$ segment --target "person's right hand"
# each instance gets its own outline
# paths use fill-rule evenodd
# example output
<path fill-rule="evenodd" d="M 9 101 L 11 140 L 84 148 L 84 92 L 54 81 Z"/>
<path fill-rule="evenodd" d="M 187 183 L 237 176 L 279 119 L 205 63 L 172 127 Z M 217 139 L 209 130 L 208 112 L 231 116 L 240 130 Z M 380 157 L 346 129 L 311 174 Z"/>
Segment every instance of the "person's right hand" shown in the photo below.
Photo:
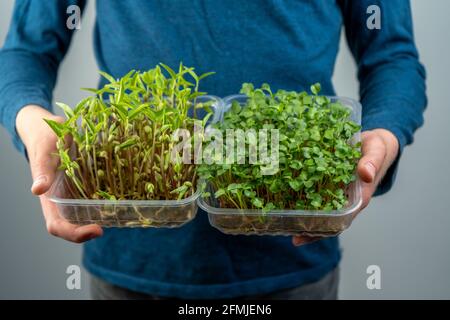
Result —
<path fill-rule="evenodd" d="M 43 120 L 44 118 L 62 122 L 63 118 L 54 115 L 40 106 L 30 105 L 21 109 L 16 118 L 16 129 L 26 148 L 28 155 L 33 181 L 31 192 L 39 197 L 48 232 L 53 235 L 76 243 L 81 243 L 102 235 L 103 232 L 100 226 L 94 224 L 83 226 L 78 226 L 71 224 L 59 216 L 57 208 L 45 195 L 54 181 L 59 162 L 57 157 L 52 154 L 56 152 L 56 145 L 57 137 L 47 124 Z"/>

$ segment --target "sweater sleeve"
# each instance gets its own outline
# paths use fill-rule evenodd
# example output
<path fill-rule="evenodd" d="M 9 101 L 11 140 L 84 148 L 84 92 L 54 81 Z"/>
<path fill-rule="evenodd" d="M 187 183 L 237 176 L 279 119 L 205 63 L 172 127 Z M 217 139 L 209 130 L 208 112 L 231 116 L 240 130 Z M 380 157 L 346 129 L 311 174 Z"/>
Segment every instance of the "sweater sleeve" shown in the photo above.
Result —
<path fill-rule="evenodd" d="M 0 100 L 0 122 L 9 132 L 17 149 L 24 153 L 24 146 L 16 132 L 15 123 L 16 115 L 22 107 L 31 104 L 37 104 L 51 111 L 52 92 L 55 86 L 58 67 L 68 49 L 74 30 L 69 29 L 66 24 L 72 13 L 71 9 L 67 14 L 69 6 L 76 5 L 82 10 L 85 5 L 85 1 L 71 0 L 46 1 L 24 0 L 16 0 L 11 23 L 4 45 L 0 52 Z"/>
<path fill-rule="evenodd" d="M 363 108 L 362 118 L 363 130 L 382 128 L 389 130 L 397 137 L 400 146 L 399 155 L 380 184 L 376 194 L 386 193 L 391 187 L 394 181 L 401 153 L 404 147 L 413 142 L 413 134 L 423 123 L 423 113 L 427 103 L 425 83 L 425 68 L 419 63 L 418 54 L 414 40 L 410 4 L 408 0 L 363 0 L 357 1 L 346 0 L 340 1 L 348 44 L 357 64 L 360 87 L 360 97 Z M 380 29 L 370 27 L 370 16 L 379 14 L 373 18 L 380 18 Z"/>

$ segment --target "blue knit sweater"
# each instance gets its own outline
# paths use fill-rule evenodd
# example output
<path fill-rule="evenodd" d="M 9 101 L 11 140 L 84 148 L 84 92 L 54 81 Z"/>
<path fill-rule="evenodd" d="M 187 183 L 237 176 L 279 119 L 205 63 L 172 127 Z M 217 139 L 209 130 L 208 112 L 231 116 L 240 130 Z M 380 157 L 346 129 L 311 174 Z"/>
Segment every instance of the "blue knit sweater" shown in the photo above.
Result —
<path fill-rule="evenodd" d="M 361 0 L 357 1 L 305 0 L 150 0 L 114 1 L 96 0 L 95 52 L 99 68 L 118 77 L 133 69 L 145 70 L 161 62 L 176 67 L 180 61 L 199 72 L 216 71 L 215 75 L 204 80 L 201 90 L 219 96 L 237 93 L 243 82 L 253 82 L 256 86 L 267 81 L 274 89 L 303 90 L 315 82 L 321 82 L 325 94 L 334 94 L 331 78 L 339 46 L 341 28 L 345 26 L 347 40 L 358 66 L 364 129 L 385 128 L 393 132 L 399 141 L 401 149 L 412 141 L 413 133 L 423 122 L 422 114 L 426 104 L 424 69 L 419 62 L 413 36 L 409 1 L 403 0 Z M 200 211 L 196 219 L 180 229 L 106 230 L 104 236 L 85 244 L 84 263 L 90 272 L 114 284 L 142 292 L 164 296 L 198 298 L 231 297 L 269 292 L 318 280 L 338 264 L 340 255 L 337 238 L 331 238 L 297 248 L 292 246 L 290 237 L 227 236 L 210 227 L 205 213 Z M 74 4 L 84 7 L 86 1 L 45 1 L 17 0 L 9 33 L 0 55 L 0 122 L 9 130 L 18 149 L 23 151 L 23 146 L 15 131 L 15 115 L 25 104 L 36 104 L 51 110 L 52 93 L 59 65 L 69 46 L 73 32 L 66 27 L 67 5 Z M 367 7 L 374 4 L 381 8 L 381 29 L 367 29 Z M 381 183 L 378 193 L 386 192 L 392 184 L 398 160 Z"/>

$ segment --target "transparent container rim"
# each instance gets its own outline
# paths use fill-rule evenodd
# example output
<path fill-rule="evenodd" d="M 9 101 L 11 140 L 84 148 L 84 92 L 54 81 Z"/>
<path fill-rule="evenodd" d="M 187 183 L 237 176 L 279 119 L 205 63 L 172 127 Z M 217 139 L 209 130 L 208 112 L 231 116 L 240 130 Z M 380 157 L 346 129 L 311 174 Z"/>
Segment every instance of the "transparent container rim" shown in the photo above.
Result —
<path fill-rule="evenodd" d="M 341 101 L 342 102 L 352 108 L 355 118 L 358 124 L 361 124 L 361 116 L 362 106 L 359 101 L 356 100 L 352 98 L 340 96 L 326 96 L 327 98 Z M 228 108 L 227 107 L 231 102 L 233 100 L 237 99 L 246 98 L 247 96 L 243 94 L 233 94 L 235 95 L 230 95 L 223 98 L 222 99 L 222 117 L 223 117 Z"/>
<path fill-rule="evenodd" d="M 55 189 L 60 185 L 61 181 L 64 177 L 63 171 L 57 174 L 58 175 L 49 192 L 46 196 L 49 200 L 56 204 L 73 205 L 103 205 L 126 206 L 133 206 L 170 207 L 174 207 L 183 206 L 191 203 L 197 200 L 201 192 L 200 188 L 198 187 L 194 194 L 184 199 L 178 200 L 110 200 L 84 199 L 62 198 L 55 196 Z"/>
<path fill-rule="evenodd" d="M 219 97 L 214 95 L 210 95 L 209 94 L 205 95 L 201 95 L 195 98 L 196 99 L 203 99 L 207 98 L 211 100 L 216 100 L 217 103 L 219 103 L 219 107 L 223 106 L 222 105 L 223 99 L 222 99 Z"/>
<path fill-rule="evenodd" d="M 216 215 L 227 214 L 242 214 L 252 216 L 258 216 L 262 215 L 271 216 L 297 216 L 307 217 L 311 216 L 318 217 L 338 217 L 350 215 L 356 213 L 361 208 L 363 200 L 362 199 L 362 192 L 360 179 L 355 180 L 355 196 L 357 201 L 350 206 L 342 209 L 329 211 L 317 210 L 272 210 L 268 212 L 263 212 L 262 210 L 250 209 L 219 208 L 208 205 L 201 195 L 197 200 L 199 207 L 208 213 Z"/>
<path fill-rule="evenodd" d="M 342 96 L 338 96 L 334 95 L 335 96 L 327 96 L 329 95 L 325 96 L 331 99 L 336 99 L 347 102 L 350 104 L 355 105 L 360 105 L 359 101 L 356 100 L 352 98 Z M 222 98 L 223 102 L 225 105 L 229 103 L 232 100 L 240 98 L 243 98 L 248 97 L 244 94 L 232 94 L 234 95 L 229 95 Z"/>

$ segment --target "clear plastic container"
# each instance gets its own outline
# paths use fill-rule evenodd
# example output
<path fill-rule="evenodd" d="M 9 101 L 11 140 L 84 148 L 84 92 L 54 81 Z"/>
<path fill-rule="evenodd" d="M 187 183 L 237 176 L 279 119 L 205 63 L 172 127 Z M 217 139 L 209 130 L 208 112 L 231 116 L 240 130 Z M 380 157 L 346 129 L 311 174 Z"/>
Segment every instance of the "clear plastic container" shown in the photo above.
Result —
<path fill-rule="evenodd" d="M 268 212 L 263 212 L 260 210 L 244 210 L 218 207 L 218 203 L 211 192 L 211 196 L 205 198 L 200 196 L 197 202 L 202 209 L 208 213 L 210 224 L 226 234 L 261 235 L 303 235 L 313 237 L 317 237 L 334 236 L 339 234 L 350 226 L 353 219 L 361 207 L 362 203 L 361 183 L 358 179 L 347 187 L 346 193 L 348 200 L 347 205 L 343 208 L 339 210 L 329 211 L 297 210 L 275 210 Z M 332 102 L 339 101 L 352 110 L 351 119 L 356 123 L 361 124 L 361 105 L 356 101 L 350 98 L 334 97 L 329 97 Z M 237 101 L 242 104 L 246 102 L 246 96 L 240 95 L 235 95 L 224 98 L 224 105 L 221 120 L 223 120 L 223 114 L 230 108 L 232 101 Z M 358 143 L 361 139 L 359 131 L 353 138 L 352 143 Z"/>
<path fill-rule="evenodd" d="M 66 193 L 65 174 L 59 172 L 55 182 L 50 190 L 48 197 L 57 207 L 60 215 L 69 222 L 76 225 L 97 224 L 103 227 L 177 227 L 186 223 L 194 218 L 198 208 L 196 202 L 199 195 L 199 190 L 191 196 L 185 199 L 179 200 L 104 200 L 72 199 L 64 197 Z"/>
<path fill-rule="evenodd" d="M 57 207 L 60 215 L 69 222 L 76 225 L 97 224 L 103 227 L 165 227 L 167 228 L 178 227 L 188 222 L 194 218 L 197 212 L 198 208 L 196 201 L 200 193 L 199 189 L 190 197 L 180 200 L 115 200 L 72 199 L 67 197 L 66 175 L 60 171 L 47 196 Z M 214 114 L 209 120 L 209 122 L 215 122 L 219 121 L 221 115 L 222 101 L 220 98 L 208 95 L 196 98 L 198 103 L 205 103 L 213 100 L 212 107 Z M 198 113 L 199 118 L 203 117 L 204 113 Z"/>

